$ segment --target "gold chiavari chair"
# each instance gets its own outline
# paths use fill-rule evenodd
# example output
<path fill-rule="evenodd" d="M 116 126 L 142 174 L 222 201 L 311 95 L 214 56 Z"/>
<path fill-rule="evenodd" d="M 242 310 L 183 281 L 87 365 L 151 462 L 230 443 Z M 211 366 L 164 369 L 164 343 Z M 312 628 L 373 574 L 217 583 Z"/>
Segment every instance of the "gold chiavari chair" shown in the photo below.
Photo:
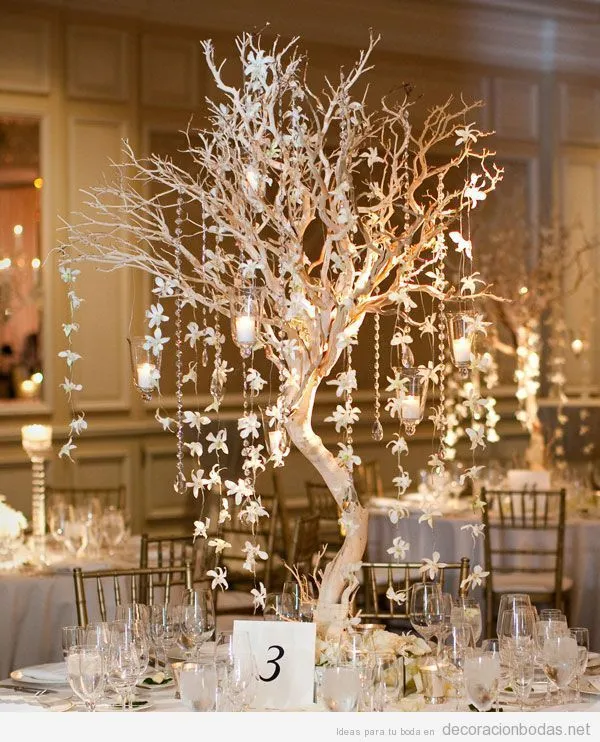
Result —
<path fill-rule="evenodd" d="M 206 540 L 201 538 L 195 539 L 191 536 L 171 536 L 151 537 L 145 533 L 141 535 L 140 550 L 140 568 L 183 567 L 188 561 L 192 566 L 192 579 L 194 583 L 204 578 L 205 571 L 206 545 Z"/>
<path fill-rule="evenodd" d="M 83 505 L 92 500 L 97 500 L 103 509 L 113 508 L 124 510 L 126 506 L 126 489 L 124 485 L 113 487 L 61 487 L 47 486 L 46 491 L 47 501 L 51 503 L 53 499 L 62 499 L 68 504 L 75 507 Z"/>
<path fill-rule="evenodd" d="M 77 619 L 79 626 L 86 626 L 88 622 L 88 605 L 86 589 L 86 582 L 95 581 L 99 615 L 102 622 L 107 620 L 107 605 L 104 582 L 108 582 L 112 587 L 115 607 L 121 605 L 125 581 L 129 580 L 129 587 L 126 593 L 127 601 L 133 603 L 138 602 L 150 605 L 154 603 L 156 589 L 160 587 L 162 594 L 162 604 L 169 604 L 172 588 L 180 584 L 186 592 L 193 589 L 191 563 L 187 562 L 183 565 L 173 567 L 151 568 L 137 568 L 112 570 L 85 571 L 80 568 L 74 568 L 73 573 Z"/>
<path fill-rule="evenodd" d="M 354 479 L 357 493 L 361 499 L 364 503 L 369 497 L 383 497 L 383 487 L 379 462 L 375 460 L 362 463 L 354 469 Z"/>
<path fill-rule="evenodd" d="M 388 622 L 398 619 L 408 620 L 410 589 L 414 583 L 431 581 L 427 575 L 421 572 L 422 562 L 362 562 L 362 581 L 355 599 L 355 608 L 360 611 L 361 620 L 377 622 L 381 621 Z M 452 582 L 457 582 L 454 591 L 457 596 L 465 595 L 467 588 L 461 588 L 461 583 L 469 576 L 470 558 L 463 557 L 457 562 L 447 563 L 438 570 L 436 580 L 444 591 L 450 581 L 449 572 L 453 578 Z M 398 602 L 387 595 L 390 590 L 396 595 L 401 592 L 406 600 Z"/>
<path fill-rule="evenodd" d="M 483 488 L 480 495 L 483 505 L 485 571 L 489 572 L 485 585 L 487 636 L 492 635 L 495 616 L 501 595 L 507 593 L 528 593 L 535 605 L 549 605 L 564 610 L 568 615 L 568 594 L 573 584 L 572 579 L 564 576 L 564 551 L 566 504 L 566 493 L 565 489 L 552 491 L 533 490 L 507 491 L 493 491 Z"/>

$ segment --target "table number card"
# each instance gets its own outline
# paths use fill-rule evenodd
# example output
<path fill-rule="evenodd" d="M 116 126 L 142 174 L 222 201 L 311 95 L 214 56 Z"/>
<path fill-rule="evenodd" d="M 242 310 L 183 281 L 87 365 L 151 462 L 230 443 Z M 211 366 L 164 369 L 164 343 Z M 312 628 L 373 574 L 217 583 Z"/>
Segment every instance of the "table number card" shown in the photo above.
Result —
<path fill-rule="evenodd" d="M 286 709 L 308 706 L 313 703 L 316 630 L 315 624 L 309 623 L 274 621 L 247 621 L 235 620 L 234 625 L 234 648 L 236 632 L 242 631 L 247 632 L 257 665 L 259 680 L 256 698 L 253 704 L 254 708 Z"/>

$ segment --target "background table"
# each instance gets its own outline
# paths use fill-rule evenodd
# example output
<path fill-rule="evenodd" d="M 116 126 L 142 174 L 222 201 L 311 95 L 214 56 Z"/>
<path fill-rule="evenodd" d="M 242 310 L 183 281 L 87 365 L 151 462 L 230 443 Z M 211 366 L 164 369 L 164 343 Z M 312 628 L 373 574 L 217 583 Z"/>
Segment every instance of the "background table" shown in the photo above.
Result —
<path fill-rule="evenodd" d="M 417 520 L 422 511 L 415 512 L 395 525 L 391 523 L 386 510 L 373 508 L 370 513 L 367 553 L 369 561 L 392 561 L 386 549 L 391 546 L 394 537 L 400 536 L 411 545 L 406 558 L 416 562 L 423 558 L 431 558 L 433 551 L 439 551 L 441 561 L 456 561 L 463 556 L 471 558 L 471 566 L 484 563 L 482 538 L 473 541 L 470 530 L 461 530 L 463 525 L 481 522 L 472 514 L 447 515 L 435 519 L 433 529 Z M 570 625 L 589 628 L 591 647 L 600 647 L 600 520 L 572 517 L 567 520 L 565 535 L 564 575 L 572 578 L 574 583 L 570 596 Z M 532 531 L 521 531 L 518 537 L 531 543 Z M 515 547 L 520 541 L 516 538 Z M 544 536 L 540 533 L 535 538 Z"/>

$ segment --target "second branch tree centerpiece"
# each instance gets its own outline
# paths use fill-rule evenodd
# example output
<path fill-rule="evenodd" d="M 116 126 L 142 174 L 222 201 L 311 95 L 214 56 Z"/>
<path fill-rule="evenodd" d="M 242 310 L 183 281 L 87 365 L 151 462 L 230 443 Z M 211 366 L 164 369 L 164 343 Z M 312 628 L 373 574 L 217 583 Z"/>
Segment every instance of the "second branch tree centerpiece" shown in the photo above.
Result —
<path fill-rule="evenodd" d="M 176 490 L 203 493 L 217 490 L 221 507 L 219 523 L 229 518 L 229 502 L 236 501 L 241 519 L 250 524 L 268 516 L 255 489 L 255 476 L 269 464 L 283 465 L 292 442 L 325 481 L 339 509 L 346 540 L 325 570 L 318 595 L 321 605 L 339 602 L 366 550 L 368 515 L 354 491 L 353 468 L 359 460 L 352 447 L 352 430 L 361 412 L 352 399 L 357 386 L 352 357 L 366 315 L 375 315 L 375 394 L 373 438 L 384 439 L 380 416 L 379 320 L 389 314 L 394 325 L 392 344 L 398 361 L 386 370 L 389 394 L 386 409 L 400 427 L 391 444 L 399 468 L 394 484 L 400 496 L 411 483 L 400 459 L 407 449 L 405 438 L 430 411 L 425 409 L 428 388 L 440 386 L 439 404 L 430 414 L 441 442 L 445 426 L 443 395 L 446 351 L 466 370 L 474 355 L 474 335 L 487 329 L 474 301 L 487 291 L 473 272 L 468 213 L 494 188 L 501 175 L 479 143 L 483 135 L 470 120 L 474 106 L 447 102 L 432 109 L 418 131 L 412 130 L 408 92 L 370 112 L 363 82 L 376 41 L 372 39 L 354 67 L 315 91 L 307 85 L 307 62 L 294 41 L 264 47 L 260 38 L 244 35 L 237 42 L 242 74 L 227 82 L 224 63 L 217 63 L 211 41 L 202 43 L 205 60 L 220 98 L 208 102 L 207 124 L 187 131 L 188 169 L 155 155 L 139 159 L 126 143 L 114 182 L 89 191 L 88 211 L 70 231 L 60 264 L 73 315 L 66 326 L 68 375 L 63 386 L 73 401 L 72 433 L 61 454 L 69 457 L 86 422 L 76 407 L 76 311 L 80 301 L 75 286 L 81 263 L 93 262 L 107 269 L 133 266 L 153 276 L 155 300 L 146 313 L 149 327 L 144 346 L 157 360 L 170 336 L 176 342 L 177 410 L 173 418 L 156 413 L 160 423 L 178 433 Z M 221 353 L 229 337 L 240 348 L 245 404 L 237 426 L 243 442 L 243 477 L 235 481 L 222 473 L 228 451 L 227 429 L 203 434 L 212 413 L 220 408 L 230 368 Z M 325 380 L 336 388 L 339 403 L 328 419 L 340 435 L 337 453 L 328 449 L 313 429 L 314 397 Z M 183 392 L 197 388 L 197 361 L 183 368 L 182 343 L 196 349 L 198 361 L 212 364 L 211 403 L 205 410 L 186 409 Z M 257 399 L 267 383 L 253 363 L 257 353 L 263 353 L 277 371 L 276 402 L 259 410 Z M 159 364 L 146 361 L 135 382 L 146 394 L 159 384 Z M 460 282 L 454 287 L 446 276 L 445 261 L 449 250 L 460 253 Z M 431 356 L 417 365 L 410 347 L 415 336 L 430 339 Z M 265 559 L 264 544 L 247 541 L 245 568 L 254 571 L 257 560 Z M 218 456 L 220 464 L 205 472 L 202 462 L 204 449 Z M 210 570 L 214 586 L 227 587 L 226 569 Z M 443 471 L 444 452 L 442 442 L 429 463 Z M 198 319 L 182 328 L 182 308 L 190 306 Z M 189 452 L 195 462 L 189 481 L 184 474 L 183 456 Z M 208 536 L 208 523 L 196 521 L 196 536 Z M 216 550 L 231 548 L 221 538 L 208 540 Z M 264 601 L 264 585 L 254 589 L 257 605 Z M 400 501 L 389 517 L 402 517 Z M 472 448 L 484 443 L 473 432 Z M 453 310 L 453 324 L 449 327 L 446 310 Z M 169 321 L 176 323 L 173 331 L 164 331 Z M 435 513 L 423 515 L 429 525 Z M 196 440 L 184 442 L 184 432 Z"/>

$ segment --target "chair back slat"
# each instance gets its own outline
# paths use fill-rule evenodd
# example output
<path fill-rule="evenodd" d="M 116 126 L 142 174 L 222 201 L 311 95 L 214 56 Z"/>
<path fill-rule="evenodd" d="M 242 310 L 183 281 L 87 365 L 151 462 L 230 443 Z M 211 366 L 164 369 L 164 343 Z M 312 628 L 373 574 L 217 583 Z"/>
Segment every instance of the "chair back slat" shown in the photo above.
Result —
<path fill-rule="evenodd" d="M 143 592 L 135 587 L 136 583 L 146 586 L 145 594 L 151 606 L 154 600 L 154 587 L 157 580 L 160 585 L 165 587 L 163 604 L 166 605 L 171 598 L 171 589 L 173 578 L 179 578 L 185 591 L 191 591 L 193 588 L 191 563 L 187 561 L 184 565 L 172 567 L 152 568 L 152 567 L 115 570 L 83 571 L 80 567 L 73 570 L 77 619 L 80 626 L 86 626 L 89 618 L 85 587 L 85 581 L 90 580 L 95 581 L 96 585 L 100 617 L 102 621 L 107 621 L 107 611 L 103 583 L 103 579 L 112 580 L 115 602 L 115 606 L 121 605 L 121 595 L 120 580 L 130 578 L 130 594 L 133 602 L 138 602 L 134 599 Z"/>
<path fill-rule="evenodd" d="M 360 610 L 361 619 L 391 620 L 396 619 L 408 619 L 409 596 L 412 585 L 418 582 L 428 582 L 427 575 L 421 573 L 422 562 L 364 562 L 362 566 L 362 582 L 355 599 L 356 610 Z M 469 573 L 470 561 L 469 557 L 463 557 L 457 562 L 447 564 L 439 569 L 436 579 L 443 592 L 448 574 L 456 571 L 457 586 L 455 591 L 457 596 L 465 594 L 466 590 L 462 585 Z M 399 603 L 387 596 L 390 590 L 395 593 L 403 593 L 406 599 Z"/>

